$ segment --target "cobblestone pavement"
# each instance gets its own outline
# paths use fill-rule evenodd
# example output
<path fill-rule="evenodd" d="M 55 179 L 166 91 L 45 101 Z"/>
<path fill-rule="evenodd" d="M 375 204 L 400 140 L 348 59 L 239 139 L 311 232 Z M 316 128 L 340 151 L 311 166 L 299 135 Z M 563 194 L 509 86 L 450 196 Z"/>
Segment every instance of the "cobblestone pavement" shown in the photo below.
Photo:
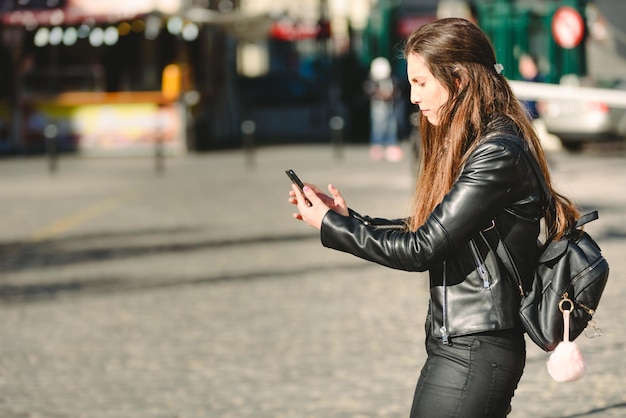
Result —
<path fill-rule="evenodd" d="M 341 189 L 352 207 L 374 216 L 404 216 L 413 179 L 411 163 L 370 162 L 364 145 L 347 146 L 340 160 L 329 146 L 260 147 L 250 168 L 242 152 L 226 151 L 167 159 L 163 175 L 156 175 L 151 158 L 106 159 L 62 157 L 57 174 L 49 175 L 45 160 L 37 158 L 0 160 L 0 249 L 0 417 L 101 418 L 213 417 L 218 418 L 331 418 L 408 417 L 415 382 L 424 359 L 423 324 L 428 300 L 426 275 L 394 271 L 322 248 L 314 230 L 290 218 L 293 211 L 286 201 L 289 182 L 283 170 L 293 167 L 304 180 L 322 185 L 331 181 Z M 623 308 L 626 223 L 626 154 L 600 151 L 574 155 L 558 152 L 551 155 L 556 182 L 583 207 L 600 209 L 601 218 L 587 227 L 598 240 L 613 270 L 596 320 L 604 330 L 602 338 L 576 340 L 588 360 L 589 372 L 580 382 L 559 385 L 551 380 L 544 366 L 548 356 L 529 344 L 528 365 L 514 400 L 511 417 L 626 417 L 625 312 Z"/>

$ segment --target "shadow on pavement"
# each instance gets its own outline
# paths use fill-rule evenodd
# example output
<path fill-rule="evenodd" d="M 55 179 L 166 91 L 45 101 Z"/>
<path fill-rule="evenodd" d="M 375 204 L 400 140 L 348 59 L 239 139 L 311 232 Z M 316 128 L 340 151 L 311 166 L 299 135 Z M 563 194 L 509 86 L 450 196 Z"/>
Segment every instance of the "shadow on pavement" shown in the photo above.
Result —
<path fill-rule="evenodd" d="M 263 236 L 227 239 L 207 240 L 195 242 L 163 243 L 140 243 L 133 245 L 102 245 L 101 241 L 112 238 L 122 238 L 126 239 L 130 236 L 136 237 L 148 235 L 165 234 L 171 235 L 171 240 L 180 239 L 181 233 L 187 232 L 183 229 L 174 230 L 159 230 L 124 232 L 117 234 L 90 235 L 39 242 L 20 242 L 0 244 L 0 253 L 5 254 L 0 260 L 0 272 L 16 272 L 34 268 L 52 267 L 85 262 L 101 262 L 167 253 L 182 253 L 190 251 L 253 245 L 282 242 L 293 242 L 318 239 L 315 235 L 308 233 L 272 236 Z M 89 246 L 93 248 L 84 248 Z"/>

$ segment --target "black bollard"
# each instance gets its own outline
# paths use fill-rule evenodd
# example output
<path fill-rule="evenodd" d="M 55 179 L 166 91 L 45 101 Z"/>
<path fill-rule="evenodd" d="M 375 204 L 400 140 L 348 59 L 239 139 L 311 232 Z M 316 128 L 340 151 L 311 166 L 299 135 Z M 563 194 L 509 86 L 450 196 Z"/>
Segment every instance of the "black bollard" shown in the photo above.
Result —
<path fill-rule="evenodd" d="M 155 170 L 158 175 L 162 175 L 165 170 L 165 157 L 164 144 L 165 128 L 163 120 L 157 120 L 156 133 L 154 145 Z"/>
<path fill-rule="evenodd" d="M 331 139 L 333 146 L 335 159 L 340 160 L 344 159 L 344 148 L 343 139 L 344 121 L 342 117 L 338 116 L 332 116 L 329 121 L 329 126 L 331 130 Z"/>
<path fill-rule="evenodd" d="M 244 150 L 246 161 L 246 165 L 249 169 L 255 166 L 255 137 L 256 125 L 254 121 L 250 120 L 246 120 L 241 123 L 242 143 Z"/>
<path fill-rule="evenodd" d="M 57 125 L 53 123 L 49 123 L 44 129 L 44 135 L 46 139 L 46 147 L 48 158 L 48 169 L 51 174 L 56 173 L 58 168 L 58 148 L 57 150 L 58 129 Z"/>

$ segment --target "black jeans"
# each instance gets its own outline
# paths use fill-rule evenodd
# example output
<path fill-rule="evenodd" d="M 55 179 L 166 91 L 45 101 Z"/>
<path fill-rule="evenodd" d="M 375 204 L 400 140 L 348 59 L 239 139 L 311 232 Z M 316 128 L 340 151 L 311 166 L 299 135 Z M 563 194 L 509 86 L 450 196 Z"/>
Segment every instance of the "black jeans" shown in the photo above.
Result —
<path fill-rule="evenodd" d="M 427 334 L 426 347 L 428 356 L 417 384 L 411 412 L 411 418 L 472 418 L 483 417 L 504 418 L 509 411 L 510 403 L 525 366 L 526 348 L 522 330 L 516 330 L 497 331 L 452 338 L 452 345 L 444 345 L 441 340 Z"/>

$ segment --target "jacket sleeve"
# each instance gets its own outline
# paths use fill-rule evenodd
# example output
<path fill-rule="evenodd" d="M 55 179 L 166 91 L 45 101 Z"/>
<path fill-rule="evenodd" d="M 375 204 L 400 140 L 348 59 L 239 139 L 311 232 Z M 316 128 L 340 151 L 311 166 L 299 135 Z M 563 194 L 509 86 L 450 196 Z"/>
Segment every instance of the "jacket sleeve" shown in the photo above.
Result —
<path fill-rule="evenodd" d="M 465 165 L 460 176 L 449 192 L 429 216 L 424 224 L 415 231 L 380 229 L 367 224 L 352 216 L 343 216 L 330 210 L 323 219 L 321 230 L 321 241 L 324 246 L 352 254 L 356 256 L 391 268 L 409 271 L 424 271 L 447 257 L 479 231 L 488 227 L 495 216 L 507 206 L 518 199 L 530 190 L 523 190 L 528 183 L 524 178 L 528 173 L 524 164 L 520 164 L 521 150 L 513 146 L 507 146 L 505 140 L 491 140 L 480 145 L 472 154 Z"/>

